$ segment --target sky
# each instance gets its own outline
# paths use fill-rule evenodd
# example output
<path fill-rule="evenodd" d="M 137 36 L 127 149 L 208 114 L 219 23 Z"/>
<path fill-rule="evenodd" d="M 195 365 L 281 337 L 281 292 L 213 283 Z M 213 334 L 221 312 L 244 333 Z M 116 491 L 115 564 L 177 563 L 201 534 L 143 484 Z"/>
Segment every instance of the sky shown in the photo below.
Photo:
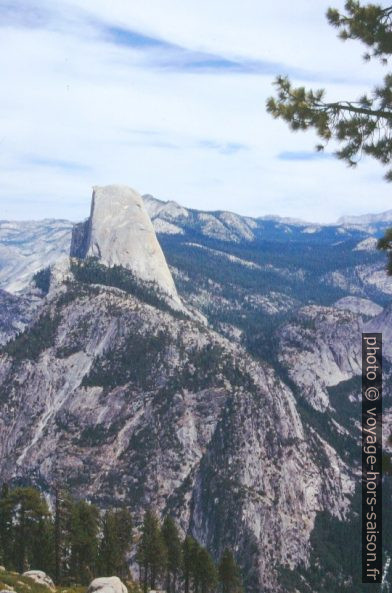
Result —
<path fill-rule="evenodd" d="M 273 93 L 273 79 L 280 74 L 288 74 L 294 83 L 327 90 L 327 99 L 356 98 L 379 81 L 385 73 L 381 65 L 362 62 L 363 47 L 357 42 L 340 42 L 324 16 L 328 6 L 343 8 L 342 0 L 282 0 L 278 2 L 257 0 L 0 0 L 0 219 L 64 218 L 77 221 L 88 216 L 92 186 L 119 183 L 164 200 L 174 200 L 186 206 L 206 210 L 229 210 L 254 217 L 272 214 L 320 222 L 332 222 L 342 215 L 392 210 L 392 187 L 384 181 L 382 166 L 368 158 L 353 170 L 333 157 L 333 144 L 322 155 L 313 152 L 318 138 L 311 132 L 293 134 L 284 123 L 273 119 L 265 110 L 266 99 Z"/>

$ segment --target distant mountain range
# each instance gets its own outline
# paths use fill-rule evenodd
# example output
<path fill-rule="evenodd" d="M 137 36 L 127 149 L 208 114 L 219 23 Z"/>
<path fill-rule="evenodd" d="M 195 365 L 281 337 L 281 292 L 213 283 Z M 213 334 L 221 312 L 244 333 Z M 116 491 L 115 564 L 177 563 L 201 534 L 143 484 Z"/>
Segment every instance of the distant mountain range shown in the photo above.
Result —
<path fill-rule="evenodd" d="M 362 226 L 375 225 L 389 225 L 392 221 L 392 210 L 388 210 L 378 214 L 368 214 L 356 216 L 344 216 L 338 219 L 337 223 L 344 225 L 358 225 Z"/>
<path fill-rule="evenodd" d="M 392 220 L 392 210 L 379 214 L 359 216 L 343 217 L 335 224 L 325 224 L 309 223 L 295 219 L 270 216 L 255 218 L 246 217 L 225 211 L 208 212 L 184 208 L 173 201 L 164 202 L 146 194 L 143 199 L 157 234 L 161 236 L 180 235 L 198 236 L 230 243 L 269 241 L 276 242 L 307 242 L 311 244 L 331 243 L 351 240 L 358 240 L 358 249 L 373 251 L 375 244 L 373 238 L 381 236 Z M 0 221 L 0 287 L 10 292 L 16 292 L 25 289 L 34 274 L 44 266 L 54 263 L 59 257 L 68 255 L 74 223 L 65 220 L 47 219 L 40 221 Z"/>

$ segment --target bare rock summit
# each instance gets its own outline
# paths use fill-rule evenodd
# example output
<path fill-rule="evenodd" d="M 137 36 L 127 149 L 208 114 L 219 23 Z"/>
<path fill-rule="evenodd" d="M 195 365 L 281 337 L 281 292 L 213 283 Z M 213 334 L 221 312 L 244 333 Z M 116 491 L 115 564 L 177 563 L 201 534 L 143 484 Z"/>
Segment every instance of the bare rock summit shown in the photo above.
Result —
<path fill-rule="evenodd" d="M 127 186 L 115 185 L 101 187 L 95 186 L 93 190 L 90 218 L 74 227 L 71 245 L 71 256 L 82 258 L 95 257 L 103 264 L 109 266 L 120 265 L 132 271 L 139 279 L 156 284 L 157 288 L 175 301 L 180 302 L 172 276 L 157 238 L 152 224 L 140 194 Z"/>

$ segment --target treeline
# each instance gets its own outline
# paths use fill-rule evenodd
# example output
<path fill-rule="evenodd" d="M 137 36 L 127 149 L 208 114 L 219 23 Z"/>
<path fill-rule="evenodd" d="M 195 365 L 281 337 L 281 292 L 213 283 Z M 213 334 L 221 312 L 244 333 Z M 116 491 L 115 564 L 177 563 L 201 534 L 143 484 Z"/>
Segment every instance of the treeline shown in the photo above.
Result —
<path fill-rule="evenodd" d="M 100 263 L 97 258 L 90 257 L 82 260 L 75 258 L 71 258 L 71 271 L 75 279 L 79 282 L 87 284 L 98 284 L 111 287 L 116 287 L 161 310 L 170 312 L 174 316 L 180 318 L 184 318 L 184 314 L 174 309 L 169 305 L 165 296 L 161 291 L 155 282 L 140 281 L 130 270 L 119 265 L 114 265 L 109 267 Z"/>
<path fill-rule="evenodd" d="M 166 517 L 161 526 L 157 516 L 149 510 L 145 514 L 137 549 L 137 560 L 140 572 L 140 582 L 145 593 L 150 589 L 164 588 L 169 593 L 176 593 L 181 590 L 185 593 L 210 593 L 218 590 L 224 593 L 240 593 L 242 589 L 240 574 L 232 553 L 229 549 L 225 549 L 217 566 L 208 551 L 193 538 L 188 535 L 182 540 L 174 521 L 170 516 Z"/>
<path fill-rule="evenodd" d="M 40 490 L 32 487 L 18 487 L 11 490 L 4 484 L 0 496 L 0 563 L 8 569 L 23 572 L 29 569 L 43 570 L 51 576 L 58 585 L 87 585 L 94 577 L 116 575 L 123 579 L 129 578 L 129 561 L 136 551 L 135 559 L 139 566 L 139 580 L 143 591 L 160 588 L 170 593 L 211 593 L 219 590 L 223 593 L 238 593 L 242 590 L 240 574 L 232 553 L 226 548 L 217 566 L 208 551 L 189 535 L 182 539 L 173 519 L 168 515 L 161 524 L 156 514 L 147 509 L 139 535 L 135 533 L 130 512 L 125 508 L 101 511 L 94 505 L 82 500 L 75 500 L 67 493 L 59 489 L 55 493 L 52 511 Z"/>
<path fill-rule="evenodd" d="M 40 569 L 51 575 L 57 584 L 88 584 L 93 577 L 99 574 L 115 574 L 121 577 L 127 576 L 128 572 L 126 557 L 132 543 L 132 523 L 130 513 L 125 509 L 109 510 L 101 514 L 96 506 L 80 500 L 75 500 L 66 493 L 56 490 L 53 513 L 49 508 L 47 501 L 37 489 L 30 487 L 19 487 L 12 490 L 3 485 L 0 498 L 0 561 L 8 569 L 23 572 L 29 569 Z"/>

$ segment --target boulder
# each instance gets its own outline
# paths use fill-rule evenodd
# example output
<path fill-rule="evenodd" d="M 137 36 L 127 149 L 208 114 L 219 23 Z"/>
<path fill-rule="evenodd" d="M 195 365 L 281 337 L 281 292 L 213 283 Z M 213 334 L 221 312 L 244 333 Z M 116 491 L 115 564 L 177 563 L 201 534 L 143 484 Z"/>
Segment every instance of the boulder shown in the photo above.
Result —
<path fill-rule="evenodd" d="M 55 590 L 55 586 L 53 581 L 45 572 L 38 570 L 31 570 L 24 572 L 22 576 L 30 578 L 38 584 L 43 585 L 54 591 Z"/>
<path fill-rule="evenodd" d="M 110 577 L 102 577 L 94 579 L 89 585 L 87 593 L 128 593 L 127 588 L 118 577 L 114 576 Z"/>

